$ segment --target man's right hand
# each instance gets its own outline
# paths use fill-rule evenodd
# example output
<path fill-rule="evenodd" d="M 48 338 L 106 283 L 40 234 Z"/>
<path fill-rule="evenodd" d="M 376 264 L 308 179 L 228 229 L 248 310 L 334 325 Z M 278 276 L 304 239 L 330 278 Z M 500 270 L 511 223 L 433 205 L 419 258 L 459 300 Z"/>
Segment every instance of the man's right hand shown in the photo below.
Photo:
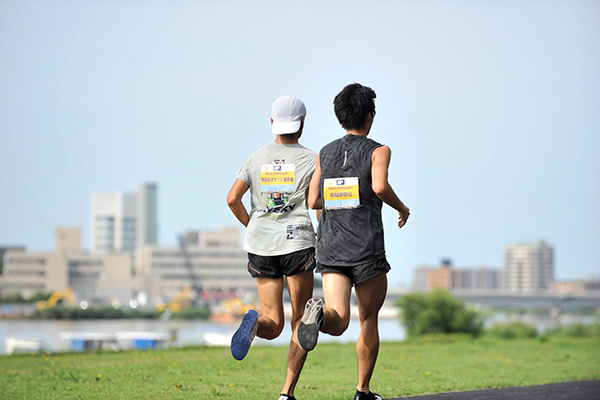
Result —
<path fill-rule="evenodd" d="M 399 216 L 398 227 L 401 228 L 405 225 L 408 219 L 410 214 L 410 209 L 409 211 L 408 207 L 404 207 L 400 212 L 399 210 Z"/>

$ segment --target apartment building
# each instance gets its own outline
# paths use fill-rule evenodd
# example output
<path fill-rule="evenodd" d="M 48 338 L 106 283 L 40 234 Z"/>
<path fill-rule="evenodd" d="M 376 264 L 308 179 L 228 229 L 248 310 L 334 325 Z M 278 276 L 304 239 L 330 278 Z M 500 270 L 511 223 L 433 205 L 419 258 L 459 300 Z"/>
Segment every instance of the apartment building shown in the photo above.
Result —
<path fill-rule="evenodd" d="M 64 289 L 68 286 L 68 275 L 66 267 L 65 258 L 61 255 L 53 253 L 31 253 L 24 251 L 7 251 L 4 255 L 3 272 L 0 276 L 0 294 L 3 296 L 20 293 L 23 297 L 28 298 L 37 293 L 49 293 Z"/>
<path fill-rule="evenodd" d="M 81 244 L 81 227 L 56 227 L 55 232 L 55 248 L 53 252 L 27 252 L 23 250 L 7 251 L 4 255 L 3 273 L 0 277 L 0 291 L 2 295 L 18 293 L 27 298 L 37 293 L 51 293 L 71 287 L 77 300 L 81 301 L 85 300 L 90 304 L 108 304 L 116 302 L 125 303 L 132 299 L 134 289 L 134 283 L 131 272 L 131 257 L 125 254 L 91 255 L 83 251 Z"/>
<path fill-rule="evenodd" d="M 453 272 L 450 260 L 442 260 L 441 266 L 436 269 L 430 269 L 427 274 L 427 286 L 428 290 L 439 288 L 440 289 L 452 289 L 453 279 Z"/>
<path fill-rule="evenodd" d="M 25 246 L 0 246 L 0 274 L 2 274 L 3 267 L 4 253 L 8 252 L 9 251 L 14 251 L 21 252 L 25 251 Z"/>
<path fill-rule="evenodd" d="M 558 293 L 566 294 L 577 293 L 600 293 L 600 278 L 592 277 L 587 277 L 569 281 L 554 281 L 552 284 L 552 290 Z"/>
<path fill-rule="evenodd" d="M 502 288 L 502 271 L 497 269 L 482 267 L 471 269 L 464 268 L 458 269 L 453 268 L 451 260 L 444 258 L 438 268 L 431 267 L 424 265 L 415 269 L 413 289 L 421 291 L 437 289 L 456 290 L 497 290 Z"/>
<path fill-rule="evenodd" d="M 517 244 L 505 246 L 505 281 L 506 289 L 511 292 L 531 292 L 551 290 L 554 277 L 554 266 L 553 247 L 541 240 L 532 244 Z"/>

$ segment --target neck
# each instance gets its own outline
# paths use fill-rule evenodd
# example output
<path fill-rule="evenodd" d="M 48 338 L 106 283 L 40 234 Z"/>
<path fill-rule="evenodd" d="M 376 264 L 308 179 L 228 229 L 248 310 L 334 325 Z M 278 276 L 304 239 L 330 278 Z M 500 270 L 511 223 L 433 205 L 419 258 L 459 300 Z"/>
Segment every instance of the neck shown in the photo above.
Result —
<path fill-rule="evenodd" d="M 347 134 L 351 135 L 360 136 L 365 136 L 365 137 L 369 134 L 369 130 L 349 130 L 348 129 Z"/>
<path fill-rule="evenodd" d="M 285 144 L 297 144 L 299 140 L 299 136 L 296 134 L 290 134 L 286 135 L 277 135 L 277 137 L 275 140 L 276 143 Z"/>

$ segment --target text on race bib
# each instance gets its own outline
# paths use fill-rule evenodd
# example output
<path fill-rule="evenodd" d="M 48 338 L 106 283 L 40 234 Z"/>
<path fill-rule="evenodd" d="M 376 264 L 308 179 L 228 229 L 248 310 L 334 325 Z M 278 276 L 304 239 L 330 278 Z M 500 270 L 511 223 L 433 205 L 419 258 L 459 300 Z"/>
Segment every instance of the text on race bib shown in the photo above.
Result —
<path fill-rule="evenodd" d="M 263 164 L 261 167 L 261 191 L 264 193 L 293 193 L 295 190 L 295 164 Z"/>
<path fill-rule="evenodd" d="M 325 209 L 332 209 L 355 208 L 360 207 L 359 186 L 359 177 L 351 177 L 349 178 L 341 178 L 325 179 L 323 187 L 324 205 Z"/>

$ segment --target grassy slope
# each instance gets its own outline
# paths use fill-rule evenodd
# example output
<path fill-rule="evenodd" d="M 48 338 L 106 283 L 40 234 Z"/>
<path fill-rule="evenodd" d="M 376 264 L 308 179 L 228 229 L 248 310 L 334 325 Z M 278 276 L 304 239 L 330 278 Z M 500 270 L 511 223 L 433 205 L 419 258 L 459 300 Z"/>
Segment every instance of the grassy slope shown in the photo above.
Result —
<path fill-rule="evenodd" d="M 247 358 L 242 362 L 234 361 L 227 348 L 192 348 L 151 351 L 129 351 L 117 353 L 20 355 L 0 357 L 0 399 L 147 399 L 151 398 L 188 399 L 276 399 L 285 379 L 286 363 L 286 347 L 252 347 Z M 600 342 L 596 339 L 552 339 L 545 343 L 535 340 L 500 340 L 487 338 L 475 340 L 455 337 L 413 340 L 402 343 L 385 343 L 381 345 L 379 359 L 371 387 L 385 398 L 479 388 L 532 385 L 571 380 L 600 379 Z M 356 384 L 356 357 L 353 345 L 322 344 L 310 353 L 296 391 L 296 397 L 302 400 L 315 399 L 352 399 Z"/>

